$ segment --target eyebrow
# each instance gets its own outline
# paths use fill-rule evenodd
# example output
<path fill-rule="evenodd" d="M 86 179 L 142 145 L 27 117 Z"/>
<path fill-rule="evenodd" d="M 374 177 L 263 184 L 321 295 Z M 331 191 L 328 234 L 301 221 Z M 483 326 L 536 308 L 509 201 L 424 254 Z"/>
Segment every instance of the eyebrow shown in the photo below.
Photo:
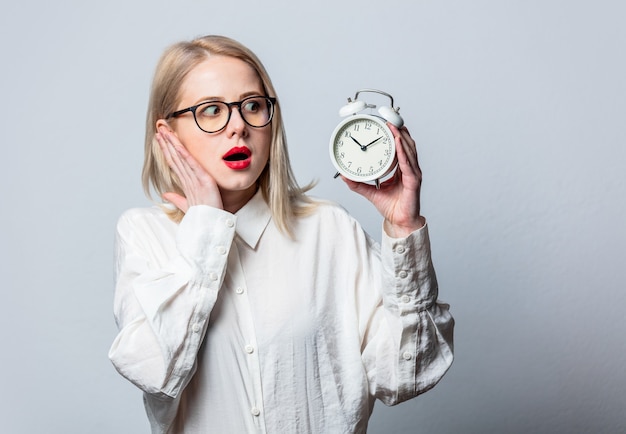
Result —
<path fill-rule="evenodd" d="M 225 102 L 224 98 L 216 96 L 211 96 L 209 97 L 203 97 L 195 101 L 196 102 L 192 105 L 196 105 L 205 102 L 209 102 L 216 101 Z M 248 97 L 253 96 L 265 96 L 264 92 L 254 91 L 249 91 L 240 95 L 239 99 L 240 101 Z"/>

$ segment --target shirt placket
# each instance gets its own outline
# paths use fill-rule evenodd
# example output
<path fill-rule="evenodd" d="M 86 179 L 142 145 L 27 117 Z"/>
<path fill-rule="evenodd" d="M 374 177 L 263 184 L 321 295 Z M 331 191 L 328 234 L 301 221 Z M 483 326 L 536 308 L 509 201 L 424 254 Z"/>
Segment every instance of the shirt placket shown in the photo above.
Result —
<path fill-rule="evenodd" d="M 244 345 L 241 351 L 245 353 L 252 391 L 252 395 L 250 399 L 249 417 L 253 418 L 254 425 L 257 427 L 260 433 L 266 433 L 265 415 L 262 391 L 261 371 L 258 347 L 256 333 L 254 326 L 250 301 L 248 294 L 248 288 L 242 266 L 236 240 L 232 246 L 234 261 L 230 268 L 232 283 L 231 291 L 234 291 L 235 305 L 239 314 L 239 320 L 243 336 Z"/>

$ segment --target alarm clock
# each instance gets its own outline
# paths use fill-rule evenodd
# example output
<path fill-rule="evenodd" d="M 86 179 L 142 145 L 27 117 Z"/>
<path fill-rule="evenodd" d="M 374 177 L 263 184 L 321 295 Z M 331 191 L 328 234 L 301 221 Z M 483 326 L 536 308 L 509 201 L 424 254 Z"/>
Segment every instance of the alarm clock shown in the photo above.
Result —
<path fill-rule="evenodd" d="M 356 182 L 373 183 L 379 188 L 381 179 L 392 173 L 396 167 L 397 163 L 394 137 L 386 122 L 389 122 L 399 128 L 403 126 L 403 120 L 399 114 L 399 108 L 393 107 L 393 97 L 387 93 L 374 89 L 363 89 L 356 92 L 354 99 L 348 98 L 348 104 L 339 109 L 339 115 L 345 118 L 337 126 L 331 135 L 329 148 L 331 160 L 337 171 L 335 178 L 341 175 Z M 379 107 L 377 114 L 360 113 L 367 109 L 373 109 L 377 106 L 358 99 L 360 94 L 366 92 L 379 94 L 388 97 L 391 105 Z"/>

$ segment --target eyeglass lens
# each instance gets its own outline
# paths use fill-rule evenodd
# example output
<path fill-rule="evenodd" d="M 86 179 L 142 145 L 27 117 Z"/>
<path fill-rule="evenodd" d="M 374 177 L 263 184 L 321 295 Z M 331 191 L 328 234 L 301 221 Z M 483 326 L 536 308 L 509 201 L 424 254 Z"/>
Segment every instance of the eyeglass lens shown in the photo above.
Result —
<path fill-rule="evenodd" d="M 216 101 L 212 101 L 203 104 L 197 107 L 195 114 L 196 120 L 200 128 L 208 132 L 215 132 L 220 130 L 225 127 L 229 120 L 230 116 L 230 108 L 227 103 Z M 251 97 L 243 100 L 238 104 L 240 108 L 240 113 L 245 122 L 254 127 L 263 127 L 269 123 L 273 114 L 273 107 L 272 103 L 268 98 L 262 97 Z"/>

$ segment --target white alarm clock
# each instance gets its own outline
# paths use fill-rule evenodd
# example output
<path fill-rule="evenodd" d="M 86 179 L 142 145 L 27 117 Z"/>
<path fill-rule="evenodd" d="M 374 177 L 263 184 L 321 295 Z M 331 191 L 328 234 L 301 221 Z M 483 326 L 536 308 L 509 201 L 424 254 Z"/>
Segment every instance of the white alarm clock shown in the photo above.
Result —
<path fill-rule="evenodd" d="M 394 136 L 386 123 L 389 122 L 400 129 L 404 122 L 399 114 L 399 108 L 393 107 L 393 97 L 385 92 L 373 89 L 363 89 L 356 92 L 354 99 L 348 98 L 348 104 L 339 109 L 339 115 L 346 118 L 339 123 L 331 135 L 329 150 L 331 160 L 337 171 L 335 177 L 342 175 L 351 180 L 359 182 L 374 182 L 378 189 L 380 180 L 391 173 L 397 165 Z M 378 109 L 378 114 L 366 114 L 361 112 L 366 109 L 376 108 L 377 106 L 358 99 L 359 95 L 365 92 L 378 93 L 389 98 L 392 106 L 383 106 Z"/>

